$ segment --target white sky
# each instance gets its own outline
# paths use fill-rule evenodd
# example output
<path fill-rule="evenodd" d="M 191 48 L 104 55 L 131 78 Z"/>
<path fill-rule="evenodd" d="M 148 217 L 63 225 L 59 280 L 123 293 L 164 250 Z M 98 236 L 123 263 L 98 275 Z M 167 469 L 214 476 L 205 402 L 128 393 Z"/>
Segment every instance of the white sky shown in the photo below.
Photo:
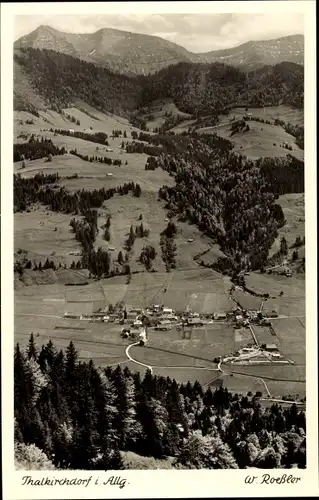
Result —
<path fill-rule="evenodd" d="M 304 19 L 302 14 L 298 13 L 277 12 L 273 14 L 259 14 L 255 13 L 243 14 L 138 14 L 121 15 L 117 14 L 80 16 L 61 15 L 15 16 L 14 31 L 15 40 L 32 31 L 41 25 L 48 25 L 61 31 L 76 33 L 92 33 L 102 28 L 113 28 L 128 31 L 158 36 L 176 43 L 193 52 L 202 52 L 232 47 L 250 40 L 264 40 L 294 34 L 304 34 Z"/>

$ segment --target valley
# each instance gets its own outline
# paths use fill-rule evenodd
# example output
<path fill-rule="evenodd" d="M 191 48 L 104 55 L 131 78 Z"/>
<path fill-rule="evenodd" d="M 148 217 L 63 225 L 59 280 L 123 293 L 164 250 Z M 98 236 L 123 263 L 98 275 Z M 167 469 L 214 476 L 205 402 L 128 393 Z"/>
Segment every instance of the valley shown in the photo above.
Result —
<path fill-rule="evenodd" d="M 16 457 L 34 444 L 53 468 L 79 470 L 117 470 L 125 468 L 276 468 L 305 467 L 306 356 L 305 277 L 304 101 L 303 36 L 248 43 L 236 48 L 196 55 L 164 39 L 105 29 L 86 35 L 65 34 L 45 25 L 15 43 L 13 178 L 14 241 L 14 315 L 15 429 Z"/>
<path fill-rule="evenodd" d="M 56 269 L 33 270 L 25 269 L 22 276 L 16 275 L 15 310 L 16 340 L 25 345 L 32 330 L 40 343 L 53 339 L 58 348 L 66 348 L 70 340 L 74 341 L 79 351 L 80 358 L 93 360 L 101 366 L 120 364 L 134 370 L 143 370 L 141 366 L 130 361 L 125 354 L 127 343 L 120 340 L 120 329 L 118 325 L 93 324 L 64 318 L 71 294 L 83 314 L 85 307 L 80 298 L 84 293 L 89 304 L 96 296 L 104 308 L 123 301 L 127 308 L 145 308 L 156 302 L 162 303 L 176 310 L 193 310 L 199 313 L 230 312 L 234 305 L 229 295 L 231 284 L 229 279 L 207 268 L 225 256 L 218 244 L 214 243 L 193 224 L 173 218 L 177 226 L 176 245 L 176 269 L 167 275 L 161 255 L 160 233 L 165 230 L 168 220 L 164 202 L 158 198 L 158 191 L 164 185 L 174 187 L 174 179 L 164 169 L 144 170 L 148 155 L 143 153 L 127 153 L 122 147 L 124 132 L 126 144 L 132 142 L 132 132 L 141 133 L 126 119 L 99 111 L 82 103 L 80 107 L 66 108 L 60 114 L 51 110 L 39 112 L 39 118 L 27 112 L 15 112 L 15 138 L 16 144 L 30 137 L 51 140 L 57 147 L 66 149 L 65 155 L 53 156 L 50 162 L 45 158 L 14 163 L 15 172 L 27 179 L 38 174 L 60 174 L 56 185 L 74 193 L 79 190 L 107 189 L 135 181 L 141 186 L 141 196 L 116 196 L 104 203 L 98 212 L 98 232 L 95 245 L 107 251 L 111 248 L 112 262 L 116 263 L 119 252 L 125 255 L 125 243 L 130 227 L 138 224 L 141 214 L 144 227 L 151 230 L 146 238 L 137 238 L 129 257 L 131 277 L 129 284 L 125 275 L 96 281 L 83 269 L 72 270 L 72 266 L 81 260 L 81 246 L 72 233 L 69 216 L 35 204 L 28 211 L 15 213 L 15 258 L 44 264 L 47 258 L 55 263 Z M 218 375 L 214 359 L 236 350 L 237 338 L 250 338 L 222 322 L 217 329 L 211 325 L 193 331 L 191 340 L 182 340 L 178 331 L 149 333 L 148 345 L 142 349 L 136 347 L 130 352 L 137 362 L 152 366 L 154 373 L 166 373 L 180 382 L 197 379 L 206 386 L 223 383 L 237 392 L 262 389 L 262 383 L 246 368 L 231 368 Z M 280 236 L 285 235 L 289 245 L 293 244 L 297 235 L 304 236 L 304 223 L 293 222 L 291 216 L 303 215 L 298 208 L 302 195 L 287 194 L 278 198 L 288 222 L 281 230 L 271 250 L 272 255 L 280 250 Z M 263 373 L 271 378 L 272 397 L 281 398 L 285 383 L 287 391 L 296 397 L 304 397 L 304 377 L 297 383 L 296 367 L 282 365 L 277 376 L 271 377 L 274 369 L 271 365 Z M 272 309 L 276 309 L 287 318 L 274 321 L 275 327 L 288 321 L 291 314 L 296 322 L 303 317 L 303 309 L 294 310 L 290 279 L 283 298 L 269 299 Z M 110 148 L 71 136 L 63 136 L 49 131 L 71 127 L 75 130 L 107 133 Z M 269 119 L 284 119 L 293 112 L 287 107 L 283 106 L 278 108 L 250 109 L 251 114 Z M 155 248 L 156 256 L 152 264 L 154 273 L 148 273 L 139 261 L 139 255 L 146 244 Z M 91 163 L 69 153 L 72 149 L 83 155 L 103 157 L 121 161 L 121 166 L 107 166 L 95 162 Z M 237 293 L 236 300 L 247 309 L 259 309 L 262 301 L 245 292 L 243 296 Z M 155 103 L 152 109 L 154 124 L 159 124 L 164 112 L 160 105 Z M 103 224 L 107 216 L 111 216 L 110 243 L 103 238 Z M 274 276 L 270 278 L 281 291 L 287 279 Z M 300 353 L 304 340 L 304 331 L 299 331 L 296 352 Z M 244 114 L 241 108 L 231 110 L 230 117 L 241 118 Z M 274 285 L 261 285 L 259 294 L 272 290 Z M 174 107 L 166 100 L 165 113 L 174 111 Z M 266 141 L 256 151 L 258 157 L 263 155 Z M 295 296 L 299 305 L 305 289 L 300 287 L 300 295 Z M 121 129 L 121 136 L 112 138 L 112 131 Z M 294 354 L 283 343 L 283 349 L 290 356 Z M 222 124 L 217 126 L 218 134 L 226 127 Z M 280 126 L 268 125 L 276 132 Z M 198 134 L 207 133 L 204 129 L 197 129 Z M 277 155 L 268 149 L 267 156 Z M 238 371 L 243 369 L 246 374 L 240 375 Z M 292 260 L 292 249 L 287 258 Z M 255 366 L 256 374 L 262 368 Z"/>

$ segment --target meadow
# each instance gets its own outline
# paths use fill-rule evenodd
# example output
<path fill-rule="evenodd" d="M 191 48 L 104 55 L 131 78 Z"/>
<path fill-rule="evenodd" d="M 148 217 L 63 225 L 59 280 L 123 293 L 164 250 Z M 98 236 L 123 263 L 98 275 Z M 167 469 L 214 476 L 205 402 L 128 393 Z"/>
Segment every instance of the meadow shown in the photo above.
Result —
<path fill-rule="evenodd" d="M 216 133 L 220 136 L 233 142 L 234 146 L 234 151 L 253 159 L 266 156 L 269 157 L 275 157 L 286 156 L 288 152 L 299 159 L 304 159 L 304 151 L 299 148 L 295 143 L 295 138 L 286 132 L 282 127 L 264 123 L 257 122 L 252 120 L 248 122 L 250 130 L 246 132 L 238 132 L 233 135 L 231 133 L 230 123 L 222 124 L 212 127 L 206 127 L 198 130 L 199 133 Z M 292 151 L 288 151 L 283 145 L 285 143 L 292 147 Z"/>

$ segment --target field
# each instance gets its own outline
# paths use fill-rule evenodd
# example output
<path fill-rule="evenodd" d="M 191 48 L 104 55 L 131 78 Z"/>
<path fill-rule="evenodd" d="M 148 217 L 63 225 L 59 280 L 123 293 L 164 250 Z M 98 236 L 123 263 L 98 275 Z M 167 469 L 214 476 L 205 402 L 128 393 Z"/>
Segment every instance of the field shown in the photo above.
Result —
<path fill-rule="evenodd" d="M 38 207 L 29 213 L 25 212 L 15 214 L 14 222 L 15 230 L 14 245 L 15 251 L 21 249 L 26 250 L 29 259 L 43 262 L 47 258 L 69 266 L 73 261 L 78 259 L 71 254 L 81 251 L 81 246 L 74 237 L 70 225 L 70 216 L 65 214 L 57 213 L 46 210 L 42 207 Z"/>
<path fill-rule="evenodd" d="M 295 143 L 295 138 L 283 130 L 282 127 L 269 124 L 261 123 L 254 121 L 249 121 L 249 126 L 250 130 L 247 132 L 238 132 L 231 136 L 230 123 L 218 125 L 213 127 L 206 127 L 198 130 L 199 133 L 216 133 L 220 136 L 233 142 L 234 146 L 234 151 L 253 159 L 265 156 L 271 156 L 276 157 L 285 156 L 289 153 L 300 159 L 304 159 L 304 151 L 299 148 Z M 281 146 L 286 143 L 293 148 L 291 152 Z"/>
<path fill-rule="evenodd" d="M 291 277 L 282 276 L 271 274 L 262 274 L 258 272 L 251 272 L 250 275 L 245 276 L 247 288 L 259 294 L 268 293 L 272 297 L 279 297 L 281 291 L 283 291 L 283 295 L 302 297 L 305 293 L 304 289 L 305 287 L 305 279 L 304 275 L 295 275 Z M 294 293 L 290 294 L 293 288 Z"/>
<path fill-rule="evenodd" d="M 173 306 L 171 298 L 176 297 L 174 305 L 178 309 L 185 308 L 191 301 L 193 295 L 206 294 L 210 301 L 212 295 L 223 296 L 229 288 L 229 282 L 218 274 L 208 270 L 197 271 L 177 271 L 171 275 L 164 273 L 136 274 L 129 285 L 125 284 L 124 278 L 118 277 L 77 287 L 67 287 L 59 284 L 23 287 L 15 293 L 15 341 L 25 345 L 31 332 L 36 335 L 36 342 L 41 345 L 51 338 L 58 347 L 64 349 L 72 339 L 79 352 L 80 359 L 92 359 L 101 366 L 115 366 L 120 363 L 122 367 L 128 366 L 132 370 L 138 370 L 143 374 L 148 366 L 152 367 L 153 373 L 173 378 L 181 382 L 199 380 L 202 384 L 215 386 L 222 383 L 235 392 L 262 391 L 265 395 L 265 381 L 273 396 L 281 397 L 285 392 L 285 388 L 292 394 L 304 395 L 305 363 L 304 359 L 305 343 L 305 331 L 302 322 L 296 318 L 281 318 L 272 320 L 276 335 L 275 341 L 283 355 L 295 362 L 295 365 L 277 366 L 236 366 L 226 365 L 223 369 L 227 374 L 218 372 L 213 358 L 234 352 L 252 340 L 247 329 L 234 330 L 232 326 L 222 322 L 215 322 L 201 328 L 185 329 L 186 339 L 176 328 L 166 332 L 149 329 L 149 343 L 143 348 L 131 346 L 130 355 L 134 361 L 127 356 L 126 351 L 131 341 L 120 339 L 120 325 L 92 323 L 61 318 L 72 302 L 78 302 L 78 314 L 85 311 L 85 306 L 91 301 L 104 301 L 105 305 L 122 300 L 126 303 L 128 308 L 146 305 L 153 302 Z M 268 337 L 269 329 L 253 327 L 260 342 L 274 342 L 274 336 Z M 163 293 L 163 287 L 167 287 L 167 292 Z M 263 383 L 260 377 L 266 377 Z"/>
<path fill-rule="evenodd" d="M 301 110 L 284 105 L 277 106 L 272 106 L 260 108 L 248 108 L 248 112 L 244 107 L 238 108 L 232 108 L 230 112 L 230 117 L 235 117 L 235 119 L 240 119 L 247 114 L 247 112 L 251 113 L 253 117 L 259 118 L 270 121 L 274 121 L 276 119 L 280 119 L 286 123 L 290 123 L 294 125 L 303 125 L 304 121 L 304 114 Z M 220 117 L 221 119 L 225 119 L 225 117 Z"/>
<path fill-rule="evenodd" d="M 274 344 L 278 345 L 279 344 L 279 340 L 277 336 L 272 334 L 270 328 L 266 326 L 253 325 L 253 329 L 257 339 L 260 345 L 263 344 Z"/>
<path fill-rule="evenodd" d="M 236 288 L 233 293 L 232 295 L 234 299 L 238 303 L 245 309 L 259 311 L 261 306 L 262 300 L 261 298 L 252 295 L 243 291 L 243 290 Z"/>

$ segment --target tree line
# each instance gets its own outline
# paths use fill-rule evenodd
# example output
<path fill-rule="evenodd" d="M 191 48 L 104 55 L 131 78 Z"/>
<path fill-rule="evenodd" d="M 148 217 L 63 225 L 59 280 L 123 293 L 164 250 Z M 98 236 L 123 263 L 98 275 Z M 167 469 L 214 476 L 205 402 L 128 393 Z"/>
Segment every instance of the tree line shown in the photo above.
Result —
<path fill-rule="evenodd" d="M 122 165 L 122 161 L 119 159 L 112 159 L 105 156 L 104 157 L 92 156 L 84 155 L 80 153 L 79 153 L 76 148 L 75 150 L 70 150 L 70 154 L 71 154 L 80 158 L 84 161 L 101 163 L 109 165 L 120 166 Z M 126 163 L 127 165 L 127 160 Z"/>
<path fill-rule="evenodd" d="M 14 352 L 14 432 L 15 444 L 21 448 L 34 445 L 45 454 L 44 461 L 57 469 L 116 470 L 123 468 L 120 451 L 132 451 L 140 455 L 158 458 L 173 457 L 173 467 L 185 469 L 233 469 L 250 467 L 265 468 L 289 468 L 296 463 L 299 468 L 306 468 L 306 421 L 304 412 L 297 409 L 296 405 L 284 408 L 276 404 L 266 407 L 260 406 L 259 397 L 249 392 L 245 395 L 231 394 L 224 386 L 204 389 L 198 382 L 180 384 L 168 377 L 154 376 L 148 370 L 144 377 L 125 368 L 99 368 L 91 361 L 81 361 L 72 340 L 64 352 L 57 349 L 51 340 L 38 348 L 32 333 L 25 349 L 16 344 Z"/>
<path fill-rule="evenodd" d="M 170 221 L 160 235 L 160 244 L 162 255 L 162 259 L 165 264 L 166 269 L 167 273 L 176 268 L 176 254 L 177 248 L 174 239 L 177 233 L 177 229 L 175 223 Z"/>
<path fill-rule="evenodd" d="M 98 211 L 89 209 L 83 213 L 85 219 L 81 220 L 71 219 L 70 224 L 75 234 L 75 238 L 79 241 L 82 247 L 82 253 L 80 261 L 76 265 L 77 268 L 86 269 L 90 270 L 91 275 L 99 279 L 117 275 L 120 274 L 129 275 L 131 272 L 127 259 L 123 262 L 123 257 L 119 252 L 118 261 L 120 268 L 112 263 L 112 260 L 110 252 L 102 247 L 94 248 L 94 242 L 99 231 L 98 226 Z M 109 234 L 110 222 L 110 218 L 108 218 L 105 227 L 105 234 Z M 109 241 L 110 237 L 108 236 L 105 240 Z"/>
<path fill-rule="evenodd" d="M 103 188 L 91 190 L 78 190 L 71 194 L 65 187 L 54 184 L 59 180 L 58 174 L 45 175 L 37 174 L 35 177 L 25 178 L 18 174 L 14 174 L 14 211 L 22 211 L 26 210 L 28 206 L 38 202 L 48 207 L 53 211 L 66 213 L 81 214 L 92 208 L 100 208 L 105 201 L 113 197 L 115 194 L 124 195 L 131 193 L 136 197 L 140 197 L 141 193 L 141 188 L 139 184 L 132 182 L 126 183 L 115 188 Z"/>
<path fill-rule="evenodd" d="M 27 160 L 35 160 L 51 156 L 59 155 L 63 155 L 67 152 L 64 147 L 60 148 L 52 143 L 52 139 L 47 139 L 42 137 L 39 141 L 33 134 L 28 142 L 22 143 L 15 143 L 13 146 L 13 161 L 16 162 Z"/>
<path fill-rule="evenodd" d="M 107 134 L 103 132 L 87 133 L 80 131 L 64 129 L 56 129 L 50 128 L 50 132 L 61 135 L 66 136 L 70 136 L 81 139 L 91 142 L 103 145 L 109 146 L 109 144 L 107 140 L 108 139 L 108 135 Z"/>

